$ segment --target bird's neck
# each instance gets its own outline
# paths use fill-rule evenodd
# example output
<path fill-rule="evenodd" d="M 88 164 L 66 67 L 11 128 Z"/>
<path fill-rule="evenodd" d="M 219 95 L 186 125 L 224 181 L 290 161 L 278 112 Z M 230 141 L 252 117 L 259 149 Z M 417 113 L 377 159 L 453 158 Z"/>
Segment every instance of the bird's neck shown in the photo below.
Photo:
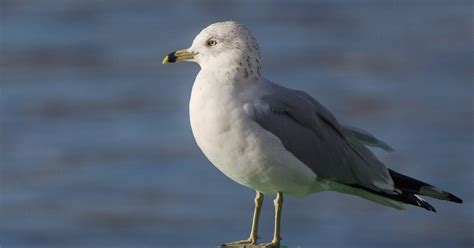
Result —
<path fill-rule="evenodd" d="M 234 95 L 244 91 L 247 88 L 254 86 L 264 80 L 260 75 L 243 70 L 236 67 L 232 67 L 226 70 L 222 69 L 201 69 L 197 76 L 193 86 L 193 92 L 198 91 L 210 97 L 213 95 L 220 97 L 224 97 L 227 95 Z"/>
<path fill-rule="evenodd" d="M 217 83 L 245 84 L 247 83 L 260 81 L 261 77 L 261 72 L 260 66 L 256 67 L 252 67 L 244 66 L 242 62 L 234 66 L 226 66 L 210 68 L 202 68 L 198 75 L 208 78 Z"/>
<path fill-rule="evenodd" d="M 201 61 L 205 63 L 199 63 L 201 68 L 201 72 L 200 73 L 204 74 L 211 75 L 227 81 L 238 83 L 238 82 L 253 81 L 251 82 L 259 81 L 261 77 L 261 61 L 260 56 L 248 53 L 238 53 L 236 54 L 230 54 L 233 56 L 220 57 L 213 60 Z"/>

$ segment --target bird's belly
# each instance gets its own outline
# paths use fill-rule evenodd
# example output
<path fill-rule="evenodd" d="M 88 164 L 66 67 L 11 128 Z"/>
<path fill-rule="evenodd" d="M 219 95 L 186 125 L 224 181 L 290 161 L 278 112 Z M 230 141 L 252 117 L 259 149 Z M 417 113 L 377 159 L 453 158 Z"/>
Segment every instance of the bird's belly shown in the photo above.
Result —
<path fill-rule="evenodd" d="M 258 124 L 249 119 L 240 106 L 220 103 L 216 100 L 208 98 L 199 102 L 193 102 L 192 96 L 190 107 L 190 116 L 192 131 L 198 145 L 208 159 L 223 173 L 238 183 L 265 193 L 272 193 L 281 192 L 296 195 L 306 195 L 312 191 L 311 186 L 315 183 L 317 176 L 305 165 L 285 149 L 283 145 L 277 137 L 261 128 Z"/>

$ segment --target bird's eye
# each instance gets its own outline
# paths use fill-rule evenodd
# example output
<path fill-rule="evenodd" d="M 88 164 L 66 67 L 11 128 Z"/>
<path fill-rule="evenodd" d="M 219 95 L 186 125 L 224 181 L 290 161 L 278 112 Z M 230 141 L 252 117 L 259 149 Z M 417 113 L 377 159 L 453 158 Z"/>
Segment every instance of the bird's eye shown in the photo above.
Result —
<path fill-rule="evenodd" d="M 217 45 L 217 41 L 213 39 L 209 39 L 207 42 L 208 47 L 209 46 L 213 46 Z"/>

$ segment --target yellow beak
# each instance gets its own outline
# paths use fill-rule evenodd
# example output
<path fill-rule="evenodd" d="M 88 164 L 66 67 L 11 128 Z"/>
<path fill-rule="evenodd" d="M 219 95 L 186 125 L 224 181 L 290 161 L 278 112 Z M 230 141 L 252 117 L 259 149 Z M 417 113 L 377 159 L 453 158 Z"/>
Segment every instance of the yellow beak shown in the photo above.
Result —
<path fill-rule="evenodd" d="M 198 53 L 192 52 L 190 52 L 186 49 L 182 49 L 171 53 L 164 57 L 162 64 L 163 62 L 163 64 L 179 62 L 180 61 L 188 61 L 194 59 L 195 55 L 199 54 Z"/>

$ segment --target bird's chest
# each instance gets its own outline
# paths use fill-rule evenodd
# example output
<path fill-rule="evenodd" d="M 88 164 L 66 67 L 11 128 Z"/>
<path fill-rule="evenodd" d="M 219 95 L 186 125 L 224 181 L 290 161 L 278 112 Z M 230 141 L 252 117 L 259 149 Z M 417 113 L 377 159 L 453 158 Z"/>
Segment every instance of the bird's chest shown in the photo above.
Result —
<path fill-rule="evenodd" d="M 284 192 L 299 195 L 308 193 L 308 188 L 316 178 L 314 173 L 286 150 L 278 138 L 263 129 L 247 114 L 244 106 L 256 98 L 256 86 L 248 85 L 245 89 L 241 88 L 237 90 L 231 87 L 214 85 L 199 81 L 199 76 L 193 86 L 190 103 L 190 121 L 194 137 L 198 145 L 208 159 L 224 174 L 242 185 L 267 193 Z"/>
<path fill-rule="evenodd" d="M 255 138 L 248 120 L 243 108 L 243 103 L 233 88 L 229 86 L 218 86 L 196 81 L 193 87 L 190 103 L 190 121 L 194 137 L 198 145 L 209 160 L 225 174 L 237 181 L 243 181 L 247 179 L 243 178 L 237 178 L 248 173 L 242 173 L 249 169 L 248 152 L 255 144 Z"/>
<path fill-rule="evenodd" d="M 218 86 L 214 87 L 197 83 L 193 87 L 190 103 L 190 120 L 193 134 L 199 146 L 208 157 L 212 160 L 218 160 L 221 154 L 225 152 L 227 156 L 231 153 L 235 153 L 239 150 L 241 146 L 245 146 L 245 140 L 240 137 L 244 128 L 242 119 L 246 117 L 242 109 L 242 105 L 237 102 L 233 94 L 232 89 Z"/>

